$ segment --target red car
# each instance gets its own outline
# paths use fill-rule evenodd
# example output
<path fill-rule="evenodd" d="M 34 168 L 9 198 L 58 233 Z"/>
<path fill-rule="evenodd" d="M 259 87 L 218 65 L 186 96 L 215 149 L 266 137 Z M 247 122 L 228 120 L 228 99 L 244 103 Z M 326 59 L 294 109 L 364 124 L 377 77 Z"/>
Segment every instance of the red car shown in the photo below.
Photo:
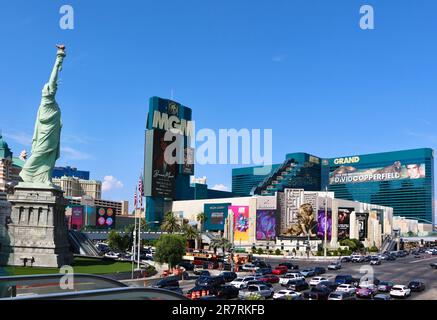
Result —
<path fill-rule="evenodd" d="M 279 277 L 274 275 L 265 275 L 259 278 L 259 280 L 263 282 L 270 283 L 279 283 Z"/>
<path fill-rule="evenodd" d="M 272 272 L 272 274 L 276 275 L 280 275 L 284 274 L 288 272 L 288 268 L 285 266 L 277 266 Z"/>

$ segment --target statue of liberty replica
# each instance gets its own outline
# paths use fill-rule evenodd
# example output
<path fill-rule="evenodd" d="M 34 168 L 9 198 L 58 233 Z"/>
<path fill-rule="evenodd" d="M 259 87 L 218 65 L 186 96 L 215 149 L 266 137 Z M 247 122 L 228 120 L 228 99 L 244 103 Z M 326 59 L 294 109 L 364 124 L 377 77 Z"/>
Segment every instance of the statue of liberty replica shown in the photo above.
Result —
<path fill-rule="evenodd" d="M 7 195 L 12 208 L 9 223 L 6 227 L 7 233 L 2 239 L 0 250 L 0 265 L 51 267 L 60 267 L 64 265 L 71 265 L 73 261 L 69 248 L 67 224 L 65 218 L 65 210 L 67 203 L 60 188 L 52 184 L 52 172 L 60 153 L 61 112 L 56 100 L 58 74 L 62 69 L 63 60 L 66 56 L 64 45 L 57 45 L 57 51 L 55 63 L 48 82 L 43 86 L 41 102 L 37 113 L 32 144 L 32 152 L 30 157 L 25 163 L 20 174 L 23 181 L 16 186 L 13 194 Z"/>

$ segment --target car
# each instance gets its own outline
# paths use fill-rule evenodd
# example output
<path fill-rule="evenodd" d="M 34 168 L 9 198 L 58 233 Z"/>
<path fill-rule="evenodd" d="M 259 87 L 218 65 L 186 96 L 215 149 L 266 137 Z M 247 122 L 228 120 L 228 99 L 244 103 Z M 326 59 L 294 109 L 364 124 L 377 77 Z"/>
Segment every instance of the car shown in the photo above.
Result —
<path fill-rule="evenodd" d="M 207 276 L 205 277 L 200 277 L 195 281 L 195 285 L 198 286 L 219 286 L 225 284 L 226 282 L 223 276 Z"/>
<path fill-rule="evenodd" d="M 315 287 L 325 287 L 332 291 L 334 291 L 336 290 L 338 286 L 339 285 L 332 281 L 322 281 Z"/>
<path fill-rule="evenodd" d="M 351 262 L 356 263 L 364 262 L 364 257 L 361 255 L 352 255 L 351 258 Z"/>
<path fill-rule="evenodd" d="M 187 271 L 194 271 L 194 265 L 192 263 L 188 262 L 182 262 L 178 264 L 177 267 L 181 267 L 185 269 Z"/>
<path fill-rule="evenodd" d="M 256 280 L 252 280 L 247 282 L 247 286 L 249 285 L 253 285 L 260 284 L 265 285 L 271 288 L 273 287 L 271 283 L 267 283 L 263 281 L 258 280 L 260 279 L 254 279 Z"/>
<path fill-rule="evenodd" d="M 341 263 L 337 262 L 333 263 L 332 263 L 327 266 L 328 270 L 338 270 L 342 268 L 342 267 Z"/>
<path fill-rule="evenodd" d="M 362 298 L 373 298 L 373 296 L 377 293 L 377 289 L 376 285 L 371 284 L 367 285 L 363 285 L 361 284 L 356 288 L 356 292 L 355 293 L 357 297 Z"/>
<path fill-rule="evenodd" d="M 242 266 L 242 270 L 245 271 L 249 271 L 251 272 L 259 270 L 260 268 L 253 264 L 245 264 Z"/>
<path fill-rule="evenodd" d="M 274 275 L 265 275 L 260 277 L 257 279 L 266 283 L 279 283 L 279 279 L 280 280 L 278 276 Z"/>
<path fill-rule="evenodd" d="M 309 285 L 312 286 L 317 286 L 320 282 L 324 281 L 328 281 L 328 279 L 324 277 L 313 277 L 310 281 Z"/>
<path fill-rule="evenodd" d="M 256 274 L 261 275 L 267 275 L 272 273 L 272 269 L 269 267 L 265 267 L 267 268 L 261 268 L 256 271 Z"/>
<path fill-rule="evenodd" d="M 326 273 L 326 269 L 323 267 L 315 267 L 314 270 L 315 274 L 318 275 L 324 274 Z"/>
<path fill-rule="evenodd" d="M 403 298 L 409 297 L 411 294 L 411 289 L 404 285 L 396 285 L 394 286 L 393 286 L 390 292 L 390 296 L 396 298 L 402 297 Z"/>
<path fill-rule="evenodd" d="M 207 270 L 202 270 L 198 273 L 199 277 L 204 277 L 211 276 L 210 272 Z"/>
<path fill-rule="evenodd" d="M 386 254 L 388 255 L 385 255 L 385 260 L 388 261 L 394 261 L 396 260 L 396 256 L 390 254 Z"/>
<path fill-rule="evenodd" d="M 280 276 L 279 283 L 283 286 L 287 286 L 289 281 L 292 280 L 300 279 L 303 280 L 304 278 L 304 277 L 301 273 L 295 272 L 291 272 L 293 273 L 287 273 L 281 277 Z"/>
<path fill-rule="evenodd" d="M 376 294 L 373 298 L 373 300 L 384 300 L 384 301 L 388 300 L 392 300 L 392 298 L 389 294 L 385 294 L 380 293 Z"/>
<path fill-rule="evenodd" d="M 424 253 L 432 255 L 434 253 L 435 249 L 428 249 L 424 251 L 426 252 Z"/>
<path fill-rule="evenodd" d="M 175 287 L 179 287 L 179 280 L 175 277 L 168 277 L 161 279 L 152 287 L 158 288 Z"/>
<path fill-rule="evenodd" d="M 342 257 L 340 258 L 340 262 L 343 263 L 351 262 L 351 257 L 345 256 L 346 257 Z"/>
<path fill-rule="evenodd" d="M 302 296 L 302 294 L 298 292 L 291 290 L 285 289 L 283 289 L 273 294 L 273 300 L 293 300 L 300 299 Z"/>
<path fill-rule="evenodd" d="M 304 292 L 304 298 L 308 300 L 327 300 L 329 296 L 329 294 L 333 291 L 326 287 L 321 287 L 315 286 L 317 287 L 312 287 L 310 291 L 308 291 Z"/>
<path fill-rule="evenodd" d="M 257 294 L 267 299 L 267 298 L 271 298 L 274 294 L 274 290 L 265 285 L 259 284 L 256 285 L 250 285 L 245 289 L 239 291 L 239 293 L 238 298 L 244 300 L 248 298 L 253 294 Z"/>
<path fill-rule="evenodd" d="M 286 285 L 287 289 L 295 291 L 303 291 L 309 289 L 310 286 L 309 285 L 304 279 L 297 279 L 293 280 L 289 280 Z"/>
<path fill-rule="evenodd" d="M 251 276 L 246 276 L 248 277 L 239 277 L 233 280 L 230 284 L 231 285 L 239 289 L 243 289 L 246 288 L 248 282 L 251 281 L 255 280 L 255 277 Z"/>
<path fill-rule="evenodd" d="M 347 292 L 343 292 L 335 291 L 336 292 L 331 292 L 328 297 L 328 300 L 356 300 L 354 293 Z"/>
<path fill-rule="evenodd" d="M 382 292 L 389 293 L 393 286 L 394 286 L 394 282 L 382 281 L 378 284 L 377 290 L 378 289 L 379 292 Z"/>
<path fill-rule="evenodd" d="M 111 251 L 106 253 L 105 252 L 104 257 L 112 259 L 118 259 L 120 255 L 121 254 Z"/>
<path fill-rule="evenodd" d="M 224 299 L 231 299 L 238 298 L 239 290 L 239 289 L 231 285 L 223 285 L 217 288 L 217 296 Z"/>
<path fill-rule="evenodd" d="M 287 273 L 288 271 L 288 267 L 286 266 L 277 266 L 273 271 L 272 269 L 272 274 L 277 275 L 282 275 Z"/>
<path fill-rule="evenodd" d="M 374 277 L 362 277 L 360 280 L 359 286 L 360 285 L 374 285 L 378 286 L 380 282 L 380 280 L 378 278 Z"/>
<path fill-rule="evenodd" d="M 196 275 L 200 275 L 202 271 L 204 271 L 203 265 L 194 265 L 193 269 L 193 273 Z"/>
<path fill-rule="evenodd" d="M 372 256 L 368 255 L 367 255 L 363 257 L 363 262 L 370 262 L 372 258 Z"/>
<path fill-rule="evenodd" d="M 355 286 L 354 286 L 350 284 L 341 284 L 336 288 L 336 292 L 348 292 L 354 294 L 355 294 L 356 290 Z"/>
<path fill-rule="evenodd" d="M 372 257 L 372 259 L 370 261 L 370 265 L 381 265 L 381 259 L 378 257 Z"/>
<path fill-rule="evenodd" d="M 335 278 L 335 283 L 339 285 L 344 284 L 350 284 L 357 285 L 359 281 L 359 279 L 355 278 L 350 275 L 337 275 Z"/>
<path fill-rule="evenodd" d="M 238 277 L 236 273 L 234 272 L 228 271 L 226 271 L 219 274 L 224 278 L 226 282 L 230 282 L 237 278 Z"/>
<path fill-rule="evenodd" d="M 260 260 L 256 260 L 252 262 L 252 264 L 261 269 L 262 268 L 271 268 L 269 264 L 268 264 L 264 261 Z"/>
<path fill-rule="evenodd" d="M 431 268 L 436 269 L 437 269 L 437 263 L 432 263 L 430 264 Z"/>
<path fill-rule="evenodd" d="M 314 269 L 304 269 L 300 271 L 300 274 L 306 278 L 308 277 L 312 277 L 316 275 Z"/>
<path fill-rule="evenodd" d="M 413 280 L 408 284 L 408 288 L 413 292 L 420 292 L 425 290 L 425 284 L 421 281 L 417 280 Z"/>
<path fill-rule="evenodd" d="M 286 262 L 282 263 L 281 263 L 277 266 L 286 266 L 288 270 L 299 270 L 299 266 L 292 263 Z"/>

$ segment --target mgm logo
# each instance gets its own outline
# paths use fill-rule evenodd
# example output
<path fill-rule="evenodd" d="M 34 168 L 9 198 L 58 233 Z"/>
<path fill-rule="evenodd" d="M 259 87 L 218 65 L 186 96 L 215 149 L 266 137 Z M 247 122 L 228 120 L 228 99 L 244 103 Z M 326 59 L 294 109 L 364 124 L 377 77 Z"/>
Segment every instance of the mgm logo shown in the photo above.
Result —
<path fill-rule="evenodd" d="M 177 104 L 173 102 L 170 101 L 167 108 L 167 111 L 169 115 L 173 115 L 177 116 L 179 113 L 179 108 Z"/>

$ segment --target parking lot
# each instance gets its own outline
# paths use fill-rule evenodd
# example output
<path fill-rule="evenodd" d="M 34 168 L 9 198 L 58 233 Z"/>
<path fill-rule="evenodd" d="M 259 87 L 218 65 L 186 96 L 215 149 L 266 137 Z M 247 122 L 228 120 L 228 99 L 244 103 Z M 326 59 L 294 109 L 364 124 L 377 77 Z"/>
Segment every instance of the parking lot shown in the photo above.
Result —
<path fill-rule="evenodd" d="M 368 263 L 342 263 L 342 268 L 339 270 L 329 270 L 321 276 L 328 278 L 328 280 L 334 280 L 337 275 L 342 274 L 349 274 L 356 278 L 369 277 L 373 276 L 381 281 L 390 281 L 397 285 L 406 285 L 413 280 L 419 280 L 425 283 L 426 287 L 425 291 L 417 293 L 414 291 L 408 299 L 417 300 L 433 300 L 437 299 L 437 270 L 431 268 L 430 264 L 437 261 L 437 257 L 424 254 L 423 253 L 419 259 L 411 255 L 403 258 L 399 258 L 395 261 L 383 261 L 381 265 L 372 266 Z M 265 262 L 269 264 L 274 268 L 279 264 L 283 262 L 291 262 L 299 265 L 300 270 L 315 267 L 327 267 L 328 262 L 319 261 L 297 260 L 284 259 L 279 258 L 277 259 L 266 259 Z M 193 278 L 189 280 L 184 280 L 180 281 L 180 287 L 185 293 L 195 285 L 195 276 L 190 272 Z M 273 289 L 276 292 L 284 288 L 277 284 L 273 284 Z M 246 272 L 238 272 L 238 276 L 249 275 L 252 273 Z M 216 275 L 221 272 L 215 269 L 211 274 Z M 305 280 L 309 283 L 310 277 Z"/>

